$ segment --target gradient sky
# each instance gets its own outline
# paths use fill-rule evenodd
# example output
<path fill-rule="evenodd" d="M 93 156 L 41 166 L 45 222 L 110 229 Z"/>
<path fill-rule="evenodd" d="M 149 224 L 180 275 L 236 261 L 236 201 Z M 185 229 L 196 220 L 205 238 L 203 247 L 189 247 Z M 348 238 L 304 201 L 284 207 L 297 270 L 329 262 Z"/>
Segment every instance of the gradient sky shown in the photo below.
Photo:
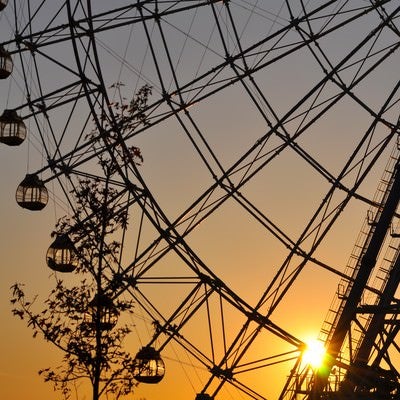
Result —
<path fill-rule="evenodd" d="M 45 264 L 45 253 L 51 241 L 50 234 L 58 218 L 68 212 L 56 181 L 49 184 L 51 199 L 45 210 L 37 214 L 19 208 L 14 199 L 16 187 L 26 174 L 40 169 L 46 162 L 34 122 L 27 121 L 29 139 L 18 148 L 0 147 L 1 220 L 0 243 L 1 264 L 0 289 L 0 316 L 2 323 L 0 346 L 0 398 L 56 399 L 51 384 L 44 384 L 36 371 L 50 365 L 58 356 L 56 349 L 39 339 L 33 339 L 30 330 L 11 314 L 9 287 L 16 282 L 26 283 L 27 293 L 44 298 L 53 285 L 50 271 Z M 188 236 L 187 242 L 202 259 L 232 290 L 252 305 L 256 303 L 287 255 L 287 249 L 234 201 L 227 201 Z M 214 182 L 212 177 L 175 118 L 170 118 L 146 131 L 130 143 L 140 147 L 145 159 L 140 169 L 152 193 L 170 220 L 174 220 Z M 286 149 L 240 190 L 247 198 L 293 240 L 297 239 L 330 188 L 330 183 L 294 151 Z M 248 149 L 268 132 L 269 126 L 239 82 L 191 106 L 188 111 L 224 169 L 229 169 Z M 298 140 L 298 145 L 335 177 L 347 161 L 371 123 L 371 115 L 350 96 L 344 96 L 326 115 L 311 126 Z M 215 23 L 209 10 L 170 16 L 165 31 L 177 75 L 182 85 L 224 61 Z M 273 315 L 273 321 L 301 340 L 317 336 L 337 287 L 339 277 L 314 265 L 307 265 Z M 105 82 L 110 86 L 117 81 L 125 82 L 124 92 L 127 97 L 145 83 L 153 85 L 152 103 L 160 98 L 161 88 L 141 24 L 135 31 L 127 28 L 101 33 L 98 40 Z M 326 75 L 309 49 L 305 48 L 267 65 L 254 74 L 256 82 L 276 114 L 282 117 Z M 231 1 L 231 6 L 243 49 L 288 24 L 288 13 L 283 0 L 267 1 Z M 352 200 L 315 254 L 322 262 L 339 271 L 343 271 L 369 207 L 360 201 Z M 318 43 L 324 67 L 338 64 L 380 20 L 378 15 L 371 14 L 321 38 Z M 197 381 L 187 379 L 185 367 L 174 358 L 172 349 L 166 357 L 167 375 L 161 385 L 149 388 L 139 387 L 132 399 L 159 400 L 169 398 L 176 400 L 191 399 L 201 386 Z M 377 112 L 398 80 L 399 54 L 395 53 L 353 89 L 357 97 Z M 360 62 L 365 55 L 392 45 L 395 39 L 391 30 L 385 30 L 374 44 L 361 49 L 338 75 L 347 86 L 365 72 L 379 56 Z M 0 82 L 0 110 L 17 106 L 23 97 L 21 68 L 17 59 L 12 79 Z M 254 387 L 265 389 L 265 396 L 272 399 L 279 393 L 292 364 L 288 363 L 276 368 L 271 378 L 269 370 L 253 379 Z M 40 74 L 46 90 L 51 91 L 70 78 L 61 68 L 45 58 L 39 58 Z M 359 190 L 359 194 L 372 199 L 390 150 L 390 145 Z M 70 44 L 43 47 L 45 53 L 75 69 Z M 309 99 L 297 107 L 296 117 L 284 127 L 293 135 L 316 111 L 305 113 L 312 103 Z M 74 144 L 86 116 L 86 107 L 77 110 L 67 132 L 66 149 Z M 0 42 L 13 35 L 12 5 L 0 14 Z M 172 92 L 174 85 L 165 54 L 160 51 L 157 55 L 166 89 Z M 257 342 L 253 350 L 266 358 L 274 346 L 285 348 L 266 335 Z M 254 66 L 273 56 L 266 50 L 276 42 L 270 41 L 256 50 L 260 52 L 249 58 Z M 329 81 L 323 88 L 317 102 L 327 101 L 342 90 Z M 370 149 L 386 136 L 390 129 L 379 123 L 370 144 Z M 293 29 L 281 38 L 283 48 L 303 40 Z M 53 127 L 61 131 L 66 118 L 61 108 L 52 112 Z M 48 20 L 57 6 L 53 1 L 38 17 L 36 29 Z M 179 271 L 182 267 L 173 256 L 161 262 L 161 268 Z M 386 111 L 385 118 L 395 125 L 399 113 L 394 107 Z M 267 154 L 282 142 L 273 136 L 263 151 Z M 342 182 L 350 187 L 358 176 L 355 168 Z M 220 22 L 229 30 L 228 15 L 218 6 Z M 226 36 L 229 49 L 235 55 L 237 47 L 230 31 Z M 161 48 L 155 27 L 149 24 L 155 49 Z M 329 16 L 315 22 L 315 31 L 330 23 Z M 274 117 L 257 94 L 257 101 L 272 121 Z M 230 327 L 234 333 L 240 324 L 233 312 Z M 109 2 L 97 1 L 96 10 L 108 10 Z M 232 179 L 236 182 L 246 176 L 243 167 Z M 349 10 L 365 3 L 355 0 L 346 5 Z M 136 352 L 138 342 L 147 340 L 143 337 L 129 343 Z M 173 293 L 174 288 L 164 291 L 161 303 Z M 229 68 L 220 73 L 228 79 L 234 76 Z M 314 240 L 311 234 L 304 246 L 307 250 Z M 324 2 L 312 1 L 307 5 L 311 9 Z M 92 172 L 93 165 L 89 163 L 81 169 Z M 294 11 L 301 15 L 297 2 L 293 2 Z M 336 13 L 342 1 L 328 11 Z M 194 91 L 183 94 L 189 102 Z M 168 110 L 163 104 L 154 114 Z M 232 394 L 225 393 L 223 400 L 234 398 Z M 61 14 L 54 23 L 61 22 L 66 15 Z M 112 2 L 116 7 L 130 2 Z M 340 202 L 341 192 L 332 202 Z M 175 382 L 185 382 L 178 390 Z M 120 57 L 125 57 L 127 63 L 121 64 Z M 80 393 L 79 400 L 89 399 Z M 210 163 L 218 171 L 215 160 Z"/>

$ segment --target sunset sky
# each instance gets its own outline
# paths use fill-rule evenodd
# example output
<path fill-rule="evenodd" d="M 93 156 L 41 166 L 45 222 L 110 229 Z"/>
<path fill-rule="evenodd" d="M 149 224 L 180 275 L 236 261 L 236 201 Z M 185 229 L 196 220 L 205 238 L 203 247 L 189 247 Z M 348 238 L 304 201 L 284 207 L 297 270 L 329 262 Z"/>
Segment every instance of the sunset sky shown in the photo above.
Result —
<path fill-rule="evenodd" d="M 290 11 L 284 1 L 235 1 L 214 3 L 191 9 L 168 13 L 161 18 L 162 34 L 152 17 L 143 25 L 142 16 L 151 14 L 152 7 L 118 13 L 108 15 L 115 22 L 131 18 L 133 23 L 97 33 L 96 42 L 105 85 L 111 102 L 120 101 L 115 82 L 121 82 L 121 92 L 128 100 L 146 83 L 153 88 L 148 101 L 150 125 L 125 141 L 140 148 L 144 160 L 138 171 L 157 204 L 196 257 L 187 257 L 203 272 L 209 269 L 235 295 L 253 308 L 263 299 L 259 312 L 270 317 L 272 322 L 301 341 L 317 338 L 368 211 L 372 199 L 396 141 L 395 135 L 378 156 L 380 146 L 398 124 L 398 92 L 391 93 L 398 83 L 398 32 L 390 24 L 372 32 L 398 5 L 389 1 L 384 10 L 361 13 L 367 5 L 363 0 L 337 1 L 305 18 L 300 1 L 289 1 Z M 40 44 L 37 56 L 38 77 L 29 51 L 16 52 L 13 1 L 0 14 L 0 41 L 13 55 L 15 67 L 11 77 L 0 81 L 0 110 L 19 107 L 28 129 L 28 139 L 19 147 L 0 146 L 1 221 L 0 252 L 2 261 L 0 275 L 1 328 L 0 398 L 43 400 L 62 399 L 36 372 L 57 362 L 60 353 L 40 338 L 33 339 L 29 327 L 11 314 L 10 287 L 16 282 L 24 283 L 29 297 L 37 296 L 38 307 L 55 283 L 44 259 L 52 239 L 50 235 L 59 218 L 72 212 L 62 188 L 72 188 L 63 175 L 56 180 L 48 167 L 48 157 L 74 163 L 73 180 L 80 172 L 99 174 L 93 159 L 78 163 L 92 153 L 90 148 L 68 155 L 94 127 L 85 98 L 80 99 L 71 113 L 72 104 L 57 103 L 56 95 L 46 98 L 46 104 L 58 104 L 49 110 L 49 122 L 39 113 L 35 122 L 26 104 L 27 92 L 36 99 L 56 91 L 67 99 L 80 89 L 72 42 L 63 38 L 71 32 L 60 30 L 61 43 L 53 43 L 46 36 L 38 38 Z M 197 365 L 174 343 L 165 349 L 166 376 L 159 385 L 137 388 L 132 400 L 191 400 L 203 388 L 208 373 L 205 365 Z M 270 400 L 278 397 L 294 360 L 242 374 L 244 382 Z M 51 196 L 45 210 L 33 213 L 17 206 L 14 192 L 26 174 L 39 171 Z M 25 34 L 67 23 L 66 8 L 56 13 L 63 1 L 50 1 L 36 13 L 31 26 L 26 23 L 29 2 L 35 10 L 40 1 L 21 2 L 17 23 Z M 125 265 L 133 261 L 135 245 L 141 250 L 159 238 L 155 228 L 145 219 L 139 245 L 138 232 L 141 214 L 138 206 L 131 207 L 129 240 L 123 251 Z M 243 360 L 263 359 L 294 350 L 293 346 L 269 332 L 262 331 Z M 186 287 L 170 285 L 143 285 L 147 296 L 168 316 L 185 295 Z M 177 254 L 170 250 L 151 270 L 150 277 L 194 276 Z M 187 339 L 209 353 L 211 347 L 203 320 L 206 312 L 202 309 L 182 331 Z M 134 353 L 151 338 L 150 324 L 139 311 L 129 322 L 137 327 L 126 343 Z M 290 246 L 296 244 L 320 263 L 308 262 L 278 302 L 289 276 L 304 259 L 294 254 L 283 273 Z M 230 304 L 224 305 L 228 340 L 233 340 L 247 317 Z M 130 1 L 101 2 L 93 2 L 93 15 L 129 5 Z M 82 54 L 85 39 L 77 44 L 90 86 L 99 78 Z M 240 392 L 229 386 L 215 400 L 243 399 Z M 357 194 L 335 218 L 335 213 L 353 187 Z M 216 359 L 222 355 L 222 338 L 216 334 Z M 78 400 L 90 399 L 88 388 L 79 388 Z M 307 13 L 327 2 L 307 1 Z M 219 316 L 211 313 L 216 332 L 221 330 Z M 141 182 L 130 171 L 126 176 L 140 188 Z M 212 313 L 218 308 L 218 298 L 209 300 Z M 332 196 L 327 196 L 336 180 L 340 181 Z M 214 210 L 198 226 L 197 222 L 210 210 Z M 64 134 L 59 150 L 54 142 Z M 343 23 L 352 15 L 357 16 L 352 23 Z M 108 25 L 100 17 L 95 26 Z M 293 17 L 302 21 L 296 30 Z M 356 184 L 366 170 L 367 178 Z"/>

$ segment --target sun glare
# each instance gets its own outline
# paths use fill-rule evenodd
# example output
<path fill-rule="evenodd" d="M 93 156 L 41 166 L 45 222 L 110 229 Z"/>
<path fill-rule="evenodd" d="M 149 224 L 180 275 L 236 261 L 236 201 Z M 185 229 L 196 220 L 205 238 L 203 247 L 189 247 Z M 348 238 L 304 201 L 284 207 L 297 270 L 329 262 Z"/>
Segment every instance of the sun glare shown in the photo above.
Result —
<path fill-rule="evenodd" d="M 323 344 L 320 340 L 313 339 L 306 342 L 307 346 L 303 354 L 303 362 L 309 365 L 314 368 L 319 368 L 322 364 L 324 359 L 325 353 L 325 349 Z"/>

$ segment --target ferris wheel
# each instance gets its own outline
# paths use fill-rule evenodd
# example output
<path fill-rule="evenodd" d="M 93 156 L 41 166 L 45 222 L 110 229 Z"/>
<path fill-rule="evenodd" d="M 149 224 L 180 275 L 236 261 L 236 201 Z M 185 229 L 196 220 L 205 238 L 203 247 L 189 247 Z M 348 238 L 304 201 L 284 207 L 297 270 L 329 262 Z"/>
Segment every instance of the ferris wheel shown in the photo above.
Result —
<path fill-rule="evenodd" d="M 175 399 L 209 399 L 334 398 L 341 391 L 383 394 L 376 388 L 389 381 L 388 399 L 399 394 L 399 353 L 395 340 L 398 329 L 398 197 L 399 115 L 400 7 L 397 1 L 270 1 L 243 0 L 221 1 L 44 1 L 0 2 L 0 88 L 1 94 L 0 141 L 3 146 L 24 148 L 29 155 L 26 174 L 17 185 L 16 200 L 21 207 L 36 212 L 54 206 L 58 215 L 77 215 L 77 190 L 82 180 L 97 180 L 113 190 L 110 202 L 131 221 L 123 228 L 121 257 L 105 271 L 104 290 L 133 300 L 135 307 L 131 323 L 139 339 L 131 343 L 151 350 L 155 361 L 162 357 L 167 371 L 164 379 L 139 377 L 139 383 L 159 383 L 160 393 L 173 393 Z M 317 373 L 302 361 L 308 329 L 322 326 L 320 338 L 333 357 L 326 375 Z M 355 368 L 365 368 L 380 381 L 369 388 L 352 378 Z M 374 265 L 362 266 L 363 257 L 373 242 L 376 252 Z M 113 165 L 112 179 L 106 172 L 105 160 Z M 65 261 L 62 273 L 76 266 Z M 360 225 L 366 221 L 353 251 Z M 382 232 L 378 245 L 375 231 Z"/>

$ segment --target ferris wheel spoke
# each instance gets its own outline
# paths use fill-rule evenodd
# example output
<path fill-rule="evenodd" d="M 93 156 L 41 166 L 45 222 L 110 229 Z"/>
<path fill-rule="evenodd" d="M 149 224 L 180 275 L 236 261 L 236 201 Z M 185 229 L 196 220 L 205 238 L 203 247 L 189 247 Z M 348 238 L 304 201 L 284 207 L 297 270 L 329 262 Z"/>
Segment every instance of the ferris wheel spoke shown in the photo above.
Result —
<path fill-rule="evenodd" d="M 181 91 L 183 88 L 180 88 Z"/>
<path fill-rule="evenodd" d="M 172 244 L 169 248 L 168 245 L 165 249 L 166 252 L 170 251 L 171 249 L 175 248 L 176 244 L 182 239 L 179 236 L 175 237 L 172 235 L 170 238 Z M 304 255 L 302 256 L 306 259 L 310 259 L 312 253 L 307 253 L 309 254 L 303 253 L 298 253 Z M 289 274 L 287 279 L 289 279 L 289 282 L 293 282 L 293 277 L 292 279 L 291 274 Z M 332 214 L 334 219 L 337 217 L 338 213 L 336 212 Z M 340 213 L 340 209 L 344 206 L 339 204 L 338 212 Z M 299 272 L 299 268 L 294 271 L 295 273 L 294 277 Z M 296 252 L 297 246 L 293 246 L 293 251 Z M 325 233 L 321 235 L 320 239 L 323 238 L 323 235 L 326 234 L 326 230 Z M 149 264 L 151 265 L 146 268 L 148 269 L 154 264 Z M 282 293 L 284 294 L 287 289 L 287 287 Z M 327 222 L 323 220 L 324 224 L 325 223 Z M 282 289 L 283 285 L 279 288 Z M 382 146 L 383 149 L 386 146 Z M 130 269 L 126 270 L 129 271 L 129 270 Z M 315 229 L 317 228 L 312 228 Z M 280 297 L 281 298 L 282 294 Z"/>
<path fill-rule="evenodd" d="M 185 329 L 192 321 L 196 314 L 200 312 L 203 302 L 209 302 L 214 292 L 220 297 L 213 288 L 207 289 L 208 293 L 200 294 L 200 298 L 195 297 L 192 299 L 190 294 L 186 299 L 176 310 L 170 318 L 162 317 L 162 313 L 154 310 L 154 301 L 144 297 L 139 288 L 139 286 L 145 290 L 146 282 L 143 282 L 145 286 L 141 285 L 137 282 L 138 288 L 134 290 L 135 294 L 134 297 L 138 305 L 142 306 L 147 313 L 156 312 L 155 316 L 150 317 L 156 325 L 156 333 L 154 340 L 161 340 L 162 336 L 167 336 L 161 347 L 166 346 L 170 340 L 180 343 L 185 350 L 189 352 L 202 364 L 212 371 L 215 378 L 227 380 L 229 384 L 242 386 L 233 376 L 245 372 L 246 368 L 250 370 L 254 368 L 268 367 L 270 363 L 265 360 L 256 360 L 248 361 L 244 364 L 239 362 L 245 352 L 250 337 L 243 341 L 238 343 L 228 351 L 224 349 L 223 353 L 227 356 L 220 361 L 218 361 L 214 358 L 216 354 L 208 356 L 201 349 L 196 347 L 191 341 L 186 339 Z M 270 364 L 286 362 L 294 358 L 291 352 L 292 356 L 288 358 L 286 353 L 283 355 L 279 354 L 269 357 L 275 361 Z M 223 335 L 224 329 L 220 332 L 215 331 L 215 327 L 209 326 L 209 332 L 216 340 L 219 335 Z M 199 281 L 199 283 L 193 287 L 192 294 L 196 294 L 204 282 Z M 266 320 L 263 324 L 265 329 L 278 329 Z M 280 335 L 293 344 L 293 338 L 280 331 Z M 301 342 L 297 342 L 296 348 L 293 352 L 298 352 L 297 346 L 301 346 Z M 164 278 L 152 279 L 161 283 Z M 264 317 L 253 315 L 252 319 L 262 318 Z M 229 359 L 234 355 L 235 362 L 230 362 Z M 240 357 L 236 354 L 241 352 L 244 353 Z M 214 320 L 216 319 L 214 310 L 213 315 Z M 224 326 L 224 320 L 220 323 Z M 253 327 L 254 331 L 259 330 Z M 151 283 L 151 279 L 146 283 Z M 217 352 L 216 347 L 213 351 Z"/>
<path fill-rule="evenodd" d="M 309 232 L 305 231 L 304 236 L 307 232 L 307 236 L 317 229 L 321 224 L 327 224 L 328 221 L 327 218 L 333 218 L 333 220 L 336 218 L 343 206 L 343 204 L 339 203 L 335 212 L 334 207 L 332 210 L 332 214 L 324 217 L 320 223 L 319 221 L 317 226 L 311 228 L 313 229 Z M 288 247 L 292 247 L 292 251 L 296 254 L 301 255 L 305 258 L 309 259 L 311 257 L 311 253 L 306 253 L 300 249 L 298 243 L 296 246 L 293 241 L 292 244 Z M 175 245 L 177 243 L 182 239 L 182 236 L 177 236 L 171 235 L 171 243 L 172 243 L 171 247 L 165 247 L 166 252 L 170 251 Z M 259 216 L 256 218 L 264 218 L 267 222 L 268 219 L 255 209 Z M 329 200 L 332 195 L 328 195 L 326 202 L 327 206 L 329 204 Z M 246 207 L 253 207 L 248 201 Z M 381 148 L 385 148 L 386 144 L 384 143 Z M 350 192 L 354 192 L 354 188 L 348 191 Z M 319 211 L 314 218 L 316 219 L 320 211 Z M 328 211 L 324 210 L 323 212 L 324 214 Z M 319 240 L 324 236 L 322 234 Z M 352 197 L 350 196 L 347 198 L 349 199 Z M 153 264 L 150 264 L 149 268 Z M 356 186 L 359 184 L 357 182 Z M 324 234 L 326 234 L 326 230 Z M 243 200 L 246 201 L 246 199 Z M 162 237 L 159 238 L 162 239 Z"/>
<path fill-rule="evenodd" d="M 255 315 L 251 318 L 255 318 L 260 321 L 264 318 L 260 314 L 256 317 L 255 310 L 243 301 L 240 297 L 227 287 L 222 282 L 199 258 L 183 241 L 181 237 L 175 237 L 171 236 L 167 237 L 164 234 L 163 239 L 170 243 L 170 244 L 167 250 L 173 249 L 186 263 L 195 275 L 205 284 L 209 284 L 211 288 L 216 288 L 221 295 L 223 295 L 224 299 L 229 302 L 232 306 L 237 307 L 240 312 L 244 315 Z M 127 271 L 120 273 L 115 277 L 118 279 L 127 279 L 128 284 L 125 286 L 125 290 L 131 290 L 131 284 L 134 288 L 137 284 L 136 279 L 140 280 L 146 277 L 145 273 L 149 272 L 151 273 L 153 269 L 148 267 L 139 273 L 139 275 L 130 277 L 127 273 Z M 270 329 L 274 332 L 279 332 L 279 329 L 266 319 L 264 323 L 266 329 Z"/>
<path fill-rule="evenodd" d="M 254 210 L 250 212 L 255 214 L 252 216 L 258 215 L 257 219 L 264 220 L 272 227 L 274 225 L 267 221 L 269 219 L 258 210 L 249 202 L 242 196 L 241 195 L 243 202 L 247 204 L 248 205 L 244 206 Z M 307 253 L 303 252 L 295 246 L 293 241 L 292 240 L 292 244 L 287 246 L 292 247 L 293 251 L 298 252 L 298 254 L 305 254 Z M 328 222 L 327 221 L 325 216 L 324 218 L 317 226 L 312 228 L 312 230 L 306 235 L 310 235 L 313 231 L 317 229 L 319 224 Z M 224 201 L 230 197 L 230 195 L 226 195 L 228 196 L 224 196 L 218 201 Z M 350 193 L 354 193 L 355 190 L 356 189 L 352 188 L 347 191 Z M 381 150 L 385 148 L 386 145 L 384 141 L 381 147 Z M 234 194 L 236 189 L 232 191 L 233 195 L 231 196 L 238 197 Z M 194 218 L 198 218 L 200 216 L 196 213 Z M 339 205 L 338 203 L 339 209 L 343 206 L 339 203 Z M 187 210 L 184 214 L 185 215 L 189 214 Z M 283 232 L 281 232 L 280 235 L 285 236 Z M 286 237 L 285 242 L 289 243 L 287 238 Z M 331 195 L 330 195 L 326 198 L 329 199 Z M 177 223 L 174 224 L 177 226 Z M 278 227 L 274 227 L 274 229 L 276 228 Z M 279 238 L 278 234 L 277 237 Z M 323 212 L 326 213 L 326 211 Z M 328 216 L 329 218 L 329 213 Z M 185 234 L 186 236 L 186 231 Z M 308 257 L 310 256 L 309 254 Z"/>

